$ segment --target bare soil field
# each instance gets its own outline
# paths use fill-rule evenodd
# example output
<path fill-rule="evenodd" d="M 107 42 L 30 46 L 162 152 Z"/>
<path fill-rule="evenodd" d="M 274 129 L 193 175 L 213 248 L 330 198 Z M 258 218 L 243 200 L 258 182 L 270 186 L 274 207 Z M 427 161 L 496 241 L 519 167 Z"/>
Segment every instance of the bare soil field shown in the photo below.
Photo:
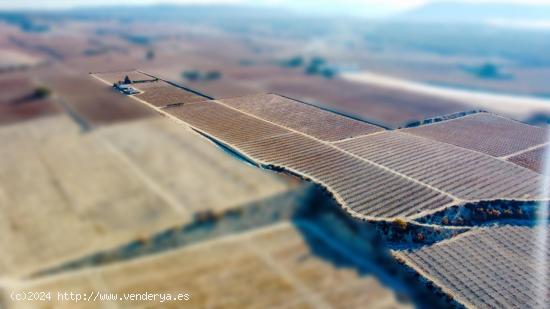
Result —
<path fill-rule="evenodd" d="M 273 94 L 261 94 L 249 96 L 218 100 L 221 102 L 237 109 L 285 127 L 295 130 L 324 141 L 335 141 L 360 135 L 365 135 L 384 130 L 381 128 L 367 123 L 343 116 L 287 98 Z"/>
<path fill-rule="evenodd" d="M 314 77 L 296 75 L 298 76 L 276 76 L 264 82 L 266 91 L 278 93 L 346 113 L 351 115 L 355 115 L 372 122 L 381 124 L 390 128 L 397 128 L 403 126 L 412 121 L 459 112 L 471 109 L 463 104 L 449 100 L 420 95 L 409 92 L 375 86 L 367 86 L 338 79 L 328 80 Z"/>
<path fill-rule="evenodd" d="M 537 245 L 536 241 L 537 237 L 535 228 L 523 226 L 501 226 L 497 227 L 478 228 L 454 238 L 429 246 L 425 246 L 416 250 L 404 251 L 395 251 L 394 255 L 463 305 L 469 308 L 492 307 L 506 307 L 511 308 L 542 307 L 548 303 L 548 293 L 537 294 L 538 288 L 548 292 L 548 281 L 541 280 L 542 276 L 537 276 L 537 262 L 535 258 Z M 540 248 L 545 250 L 543 255 L 547 260 L 549 256 L 547 248 Z"/>
<path fill-rule="evenodd" d="M 364 118 L 391 128 L 400 127 L 412 121 L 468 110 L 468 106 L 454 101 L 387 88 L 357 84 L 339 78 L 327 79 L 306 75 L 302 69 L 294 70 L 282 68 L 273 62 L 277 54 L 285 54 L 292 46 L 285 43 L 258 37 L 251 41 L 218 33 L 214 34 L 206 31 L 195 33 L 191 29 L 178 28 L 183 33 L 162 38 L 149 46 L 134 45 L 123 41 L 114 34 L 96 37 L 92 26 L 79 26 L 79 31 L 85 31 L 85 34 L 75 31 L 69 35 L 64 34 L 62 29 L 56 29 L 51 37 L 63 43 L 54 48 L 54 54 L 59 53 L 64 66 L 81 73 L 118 70 L 123 71 L 140 68 L 171 81 L 184 82 L 186 86 L 213 97 L 229 97 L 246 95 L 262 92 L 274 92 Z M 186 70 L 215 71 L 222 73 L 220 80 L 193 82 L 182 79 L 181 74 Z M 93 49 L 95 45 L 88 42 L 90 46 L 79 48 L 82 43 L 79 36 L 90 36 L 90 42 L 107 40 L 109 45 L 117 46 L 103 53 L 84 55 L 87 49 Z M 151 37 L 157 37 L 146 23 L 136 23 L 132 28 L 147 30 Z M 67 48 L 72 44 L 76 45 L 78 52 L 71 51 L 69 57 L 56 50 Z M 154 59 L 146 60 L 144 55 L 148 49 L 156 51 Z M 15 47 L 35 52 L 39 46 L 27 45 Z M 120 79 L 118 75 L 104 78 L 112 83 Z M 241 65 L 242 60 L 252 61 L 252 65 Z M 218 47 L 222 41 L 224 45 L 223 53 Z M 118 29 L 110 24 L 108 29 Z"/>
<path fill-rule="evenodd" d="M 135 104 L 128 98 L 87 75 L 77 75 L 70 73 L 63 73 L 48 77 L 40 75 L 40 79 L 52 89 L 58 100 L 69 108 L 91 125 L 111 124 L 116 122 L 148 118 L 157 114 L 148 109 Z"/>
<path fill-rule="evenodd" d="M 11 49 L 0 49 L 0 72 L 21 69 L 31 67 L 38 64 L 42 61 L 39 57 L 36 57 L 26 53 L 19 50 Z"/>
<path fill-rule="evenodd" d="M 0 126 L 37 118 L 38 117 L 52 115 L 60 112 L 58 106 L 53 102 L 51 98 L 45 97 L 41 97 L 34 95 L 38 85 L 29 78 L 23 74 L 11 74 L 9 75 L 0 75 L 0 101 Z"/>
<path fill-rule="evenodd" d="M 221 211 L 284 192 L 288 186 L 283 181 L 262 171 L 249 167 L 218 150 L 210 143 L 201 139 L 194 133 L 164 119 L 132 122 L 126 125 L 122 124 L 82 134 L 79 128 L 66 116 L 55 116 L 0 128 L 0 139 L 11 147 L 1 147 L 0 152 L 3 162 L 0 166 L 0 223 L 0 246 L 5 249 L 0 255 L 0 277 L 24 275 L 87 254 L 120 245 L 161 230 L 189 222 L 196 211 L 208 210 Z"/>
<path fill-rule="evenodd" d="M 461 147 L 481 152 L 497 157 L 507 156 L 540 144 L 548 142 L 548 130 L 538 127 L 532 126 L 495 115 L 487 113 L 479 113 L 446 121 L 404 130 L 404 132 L 455 145 Z"/>
<path fill-rule="evenodd" d="M 416 82 L 368 72 L 348 73 L 343 76 L 346 80 L 367 86 L 372 85 L 400 91 L 405 91 L 427 96 L 432 98 L 437 97 L 454 101 L 459 102 L 467 106 L 464 110 L 477 110 L 481 109 L 522 120 L 527 121 L 532 121 L 533 117 L 540 115 L 545 116 L 550 112 L 550 100 L 544 97 L 520 96 L 506 94 L 467 90 Z"/>
<path fill-rule="evenodd" d="M 27 33 L 19 33 L 10 37 L 10 42 L 19 48 L 36 52 L 52 60 L 64 60 L 66 59 L 80 57 L 84 55 L 86 50 L 94 46 L 88 38 L 77 33 L 64 33 L 61 31 L 43 34 Z"/>
<path fill-rule="evenodd" d="M 285 222 L 277 225 L 238 235 L 224 237 L 160 255 L 156 255 L 110 266 L 76 272 L 49 278 L 16 282 L 2 287 L 6 296 L 11 291 L 27 290 L 38 291 L 78 291 L 82 293 L 118 293 L 122 298 L 122 293 L 190 293 L 190 300 L 186 302 L 132 301 L 116 301 L 118 308 L 176 307 L 183 308 L 268 308 L 276 307 L 295 308 L 394 308 L 411 307 L 397 301 L 395 294 L 370 273 L 358 270 L 355 262 L 326 244 L 325 240 L 303 227 L 297 228 Z M 6 308 L 18 308 L 32 305 L 38 308 L 70 308 L 75 306 L 75 302 L 11 302 L 5 297 Z M 77 303 L 78 307 L 89 308 L 116 304 L 98 301 Z"/>

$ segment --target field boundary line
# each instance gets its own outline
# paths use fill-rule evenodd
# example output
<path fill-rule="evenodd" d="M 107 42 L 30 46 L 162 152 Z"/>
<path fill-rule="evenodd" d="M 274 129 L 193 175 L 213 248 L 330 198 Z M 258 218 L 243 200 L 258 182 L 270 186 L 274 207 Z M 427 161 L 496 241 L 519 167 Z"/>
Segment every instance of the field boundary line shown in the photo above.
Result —
<path fill-rule="evenodd" d="M 274 271 L 283 278 L 302 294 L 308 302 L 316 308 L 320 308 L 329 309 L 333 307 L 327 303 L 321 298 L 319 297 L 318 293 L 312 290 L 307 286 L 303 282 L 277 261 L 270 255 L 259 248 L 252 242 L 251 235 L 247 235 L 247 240 L 244 245 L 253 253 L 258 257 Z"/>
<path fill-rule="evenodd" d="M 183 251 L 188 251 L 199 250 L 204 247 L 206 247 L 220 243 L 224 243 L 241 240 L 246 238 L 292 227 L 291 221 L 283 221 L 254 229 L 230 234 L 215 238 L 179 247 L 174 249 L 152 254 L 148 254 L 131 259 L 115 263 L 111 263 L 93 267 L 85 267 L 74 270 L 60 272 L 52 275 L 42 276 L 31 278 L 24 278 L 19 277 L 15 278 L 9 277 L 0 278 L 0 283 L 3 281 L 10 282 L 5 286 L 15 286 L 24 285 L 28 282 L 27 286 L 39 285 L 45 283 L 50 282 L 60 279 L 68 278 L 74 275 L 82 275 L 93 274 L 100 270 L 115 270 L 130 265 L 135 265 L 145 261 L 151 261 L 163 257 L 169 257 L 178 255 Z"/>
<path fill-rule="evenodd" d="M 521 166 L 509 161 L 504 159 L 501 157 L 497 157 L 475 150 L 456 145 L 446 142 L 444 142 L 432 139 L 422 136 L 417 135 L 407 132 L 399 130 L 395 130 L 395 132 L 397 132 L 407 134 L 416 137 L 420 138 L 437 143 L 441 143 L 447 145 L 448 145 L 462 149 L 466 151 L 475 153 L 491 159 L 506 163 L 516 167 L 518 167 L 536 175 L 540 177 L 545 177 L 541 175 L 528 168 Z M 543 144 L 540 144 L 536 146 L 539 146 Z M 467 200 L 462 200 L 465 201 L 469 201 Z"/>
<path fill-rule="evenodd" d="M 192 214 L 188 206 L 186 206 L 175 198 L 172 194 L 168 192 L 159 184 L 153 180 L 151 178 L 148 174 L 139 167 L 122 151 L 105 138 L 103 136 L 95 135 L 94 137 L 101 143 L 103 143 L 108 150 L 116 157 L 129 167 L 149 189 L 153 192 L 163 200 L 174 210 L 179 213 Z"/>
<path fill-rule="evenodd" d="M 369 136 L 377 135 L 383 133 L 391 131 L 394 131 L 392 130 L 381 130 L 383 131 L 372 132 L 374 133 L 369 133 L 351 137 L 349 137 L 334 141 L 330 141 L 329 143 L 334 144 L 336 147 L 339 142 L 353 141 L 352 140 L 361 138 Z"/>
<path fill-rule="evenodd" d="M 518 155 L 524 154 L 525 153 L 536 149 L 541 148 L 550 144 L 550 142 L 544 142 L 546 143 L 539 144 L 519 151 L 514 153 L 499 157 L 497 158 L 500 158 L 509 162 L 511 162 L 507 160 Z"/>

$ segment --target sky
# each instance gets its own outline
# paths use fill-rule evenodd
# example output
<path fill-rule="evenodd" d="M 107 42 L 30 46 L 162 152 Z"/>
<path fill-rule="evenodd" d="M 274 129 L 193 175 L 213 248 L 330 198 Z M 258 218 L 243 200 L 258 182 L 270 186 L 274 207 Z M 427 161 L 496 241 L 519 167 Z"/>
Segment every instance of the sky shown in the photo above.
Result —
<path fill-rule="evenodd" d="M 142 5 L 164 3 L 187 4 L 225 4 L 267 6 L 286 8 L 296 10 L 306 10 L 317 13 L 341 13 L 346 11 L 361 12 L 361 15 L 372 16 L 381 16 L 394 14 L 409 9 L 424 5 L 431 2 L 442 1 L 446 0 L 115 0 L 117 1 L 109 0 L 0 0 L 0 10 L 21 9 L 49 9 L 70 8 L 82 6 L 116 5 L 126 5 L 131 4 Z M 495 3 L 497 2 L 525 4 L 549 4 L 550 0 L 450 0 L 454 2 L 480 2 L 484 3 L 491 2 Z"/>

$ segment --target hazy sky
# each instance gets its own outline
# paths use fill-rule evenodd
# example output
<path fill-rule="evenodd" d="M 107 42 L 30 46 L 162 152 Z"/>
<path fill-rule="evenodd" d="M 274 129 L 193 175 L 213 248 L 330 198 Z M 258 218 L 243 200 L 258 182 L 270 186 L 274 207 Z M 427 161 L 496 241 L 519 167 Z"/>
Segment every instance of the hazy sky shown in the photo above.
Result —
<path fill-rule="evenodd" d="M 365 15 L 369 15 L 373 16 L 391 14 L 399 11 L 408 9 L 431 2 L 442 1 L 446 0 L 0 0 L 0 9 L 46 9 L 69 8 L 83 6 L 139 4 L 173 3 L 180 4 L 229 4 L 264 5 L 294 9 L 298 10 L 305 9 L 312 12 L 325 13 L 333 11 L 339 13 L 352 10 L 356 13 L 361 12 Z M 549 4 L 550 0 L 451 0 L 457 2 L 499 2 L 529 4 Z"/>

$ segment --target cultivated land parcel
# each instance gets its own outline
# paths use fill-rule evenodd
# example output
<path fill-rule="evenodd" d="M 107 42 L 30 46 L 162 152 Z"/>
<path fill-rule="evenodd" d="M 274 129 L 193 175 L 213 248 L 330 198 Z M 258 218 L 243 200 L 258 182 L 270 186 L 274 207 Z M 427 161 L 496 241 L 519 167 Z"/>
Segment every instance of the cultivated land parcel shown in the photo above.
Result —
<path fill-rule="evenodd" d="M 217 99 L 140 71 L 124 72 L 96 73 L 71 87 L 60 87 L 62 97 L 32 122 L 7 124 L 0 128 L 0 138 L 7 140 L 19 136 L 10 148 L 1 149 L 4 159 L 15 163 L 2 165 L 2 205 L 18 205 L 4 208 L 2 242 L 9 249 L 0 256 L 2 303 L 10 307 L 27 306 L 9 299 L 9 291 L 77 289 L 82 292 L 164 292 L 190 290 L 193 294 L 190 306 L 209 307 L 284 306 L 294 308 L 389 307 L 404 306 L 396 300 L 396 290 L 408 297 L 430 291 L 447 305 L 474 307 L 535 305 L 540 301 L 530 289 L 540 283 L 528 263 L 538 248 L 534 241 L 533 215 L 539 200 L 543 200 L 544 175 L 520 159 L 546 147 L 546 130 L 487 113 L 478 113 L 413 128 L 391 130 L 273 93 Z M 76 87 L 96 87 L 117 113 L 96 112 L 78 98 Z M 127 75 L 138 93 L 128 96 L 106 89 Z M 373 270 L 371 263 L 390 264 L 382 268 L 402 274 L 398 283 Z M 422 283 L 421 291 L 407 294 L 397 287 L 411 278 Z M 136 101 L 169 118 L 161 120 L 143 110 L 127 112 Z M 113 306 L 128 307 L 166 304 L 118 301 Z M 282 171 L 312 182 L 313 186 L 267 170 Z M 22 164 L 33 173 L 18 175 L 15 167 Z M 379 238 L 384 239 L 386 248 L 373 245 Z M 266 297 L 257 297 L 258 288 L 267 291 Z M 39 205 L 58 205 L 53 210 Z M 492 221 L 497 226 L 479 226 Z M 127 119 L 119 123 L 116 114 Z M 56 306 L 71 306 L 60 301 Z M 23 193 L 33 187 L 33 194 Z"/>
<path fill-rule="evenodd" d="M 517 155 L 545 143 L 546 130 L 522 124 L 494 115 L 482 113 L 419 128 L 402 130 L 385 130 L 379 127 L 290 99 L 272 94 L 248 96 L 228 99 L 198 101 L 184 97 L 168 101 L 160 100 L 149 94 L 150 102 L 139 95 L 133 96 L 171 118 L 179 120 L 229 147 L 262 166 L 285 169 L 323 185 L 345 209 L 355 216 L 371 220 L 386 219 L 390 220 L 399 217 L 416 218 L 468 202 L 503 200 L 529 201 L 542 199 L 542 176 L 494 155 Z M 469 138 L 459 134 L 461 127 L 473 132 L 476 123 L 487 131 Z M 134 84 L 136 89 L 145 89 L 143 95 L 154 92 L 154 88 L 147 90 L 147 81 Z M 445 126 L 460 137 L 438 133 L 446 131 Z M 497 140 L 490 135 L 493 129 L 496 133 Z M 528 135 L 527 139 L 517 139 L 521 135 Z M 96 78 L 102 78 L 102 74 L 96 74 Z M 514 139 L 519 141 L 508 146 Z M 469 121 L 475 124 L 462 124 Z"/>
<path fill-rule="evenodd" d="M 153 93 L 157 88 L 148 86 L 151 82 L 140 82 L 133 86 L 144 93 L 132 96 L 138 101 L 234 151 L 244 159 L 264 168 L 289 172 L 318 184 L 330 192 L 340 206 L 353 217 L 370 222 L 392 222 L 405 231 L 409 225 L 431 228 L 454 229 L 459 236 L 439 241 L 416 234 L 415 243 L 433 243 L 420 248 L 395 249 L 392 254 L 406 266 L 459 305 L 471 307 L 499 306 L 520 307 L 526 303 L 535 306 L 545 303 L 545 299 L 538 299 L 533 287 L 541 284 L 535 270 L 522 264 L 534 260 L 537 250 L 547 250 L 534 244 L 534 229 L 529 223 L 535 210 L 537 201 L 545 200 L 543 193 L 544 177 L 534 168 L 517 159 L 545 147 L 548 131 L 488 113 L 479 113 L 409 129 L 390 130 L 275 94 L 256 95 L 214 100 L 198 100 L 186 89 L 173 84 L 174 90 L 158 90 L 169 93 L 179 90 L 190 94 L 164 96 Z M 511 226 L 477 227 L 476 222 L 506 219 L 530 219 Z M 465 217 L 465 221 L 449 220 L 445 215 L 452 213 Z M 452 225 L 457 222 L 466 228 L 461 230 Z M 108 82 L 102 73 L 93 76 Z M 425 225 L 425 222 L 437 222 L 442 226 Z M 481 219 L 477 218 L 480 212 L 486 216 Z M 471 278 L 479 278 L 471 285 Z"/>

